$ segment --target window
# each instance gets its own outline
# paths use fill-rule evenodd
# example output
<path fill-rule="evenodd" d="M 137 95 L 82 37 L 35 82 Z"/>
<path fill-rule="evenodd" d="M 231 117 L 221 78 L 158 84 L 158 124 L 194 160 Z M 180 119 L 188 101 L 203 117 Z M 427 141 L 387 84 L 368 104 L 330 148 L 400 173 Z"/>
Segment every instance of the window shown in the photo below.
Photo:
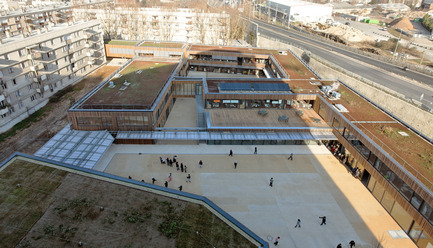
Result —
<path fill-rule="evenodd" d="M 33 87 L 33 84 L 30 84 L 27 86 L 30 91 Z"/>
<path fill-rule="evenodd" d="M 19 90 L 18 89 L 15 93 L 16 96 L 19 97 L 21 95 Z"/>
<path fill-rule="evenodd" d="M 67 57 L 65 57 L 64 60 L 64 62 L 68 62 Z"/>
<path fill-rule="evenodd" d="M 13 73 L 14 71 L 12 67 L 9 67 L 8 70 L 9 74 Z"/>
<path fill-rule="evenodd" d="M 63 42 L 64 40 L 64 38 L 62 37 L 60 37 L 60 41 Z"/>
<path fill-rule="evenodd" d="M 54 40 L 56 39 L 52 39 L 51 41 L 51 45 L 54 45 L 55 44 Z"/>
<path fill-rule="evenodd" d="M 16 85 L 17 83 L 16 84 L 16 79 L 12 79 L 13 84 Z"/>
<path fill-rule="evenodd" d="M 0 82 L 2 89 L 7 89 L 7 85 L 5 82 L 4 83 L 2 79 Z"/>
<path fill-rule="evenodd" d="M 66 52 L 66 47 L 62 47 L 62 52 Z"/>
<path fill-rule="evenodd" d="M 31 78 L 31 74 L 30 73 L 26 73 L 28 74 L 25 74 L 25 78 L 27 79 Z"/>
<path fill-rule="evenodd" d="M 23 50 L 18 50 L 18 54 L 20 58 L 21 57 L 24 55 L 22 51 Z"/>
<path fill-rule="evenodd" d="M 9 60 L 9 56 L 6 54 L 5 53 L 4 58 L 5 60 Z"/>
<path fill-rule="evenodd" d="M 48 71 L 48 67 L 47 64 L 44 64 L 44 70 L 47 71 Z"/>
<path fill-rule="evenodd" d="M 22 61 L 21 66 L 22 69 L 26 68 L 27 64 L 27 62 L 23 62 Z"/>
<path fill-rule="evenodd" d="M 21 108 L 23 107 L 23 103 L 20 101 L 18 104 L 20 109 Z"/>
<path fill-rule="evenodd" d="M 33 95 L 30 97 L 31 101 L 37 100 L 36 99 L 36 95 Z"/>

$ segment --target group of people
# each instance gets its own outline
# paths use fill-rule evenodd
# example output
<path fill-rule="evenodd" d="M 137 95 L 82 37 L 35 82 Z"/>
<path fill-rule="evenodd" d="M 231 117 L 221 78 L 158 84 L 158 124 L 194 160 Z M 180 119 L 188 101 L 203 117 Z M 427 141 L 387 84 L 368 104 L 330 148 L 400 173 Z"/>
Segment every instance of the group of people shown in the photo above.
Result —
<path fill-rule="evenodd" d="M 165 159 L 161 157 L 160 156 L 160 160 L 161 164 L 167 164 L 167 165 L 172 167 L 174 164 L 176 167 L 176 171 L 180 171 L 179 170 L 183 173 L 183 172 L 188 173 L 187 170 L 187 166 L 182 163 L 179 163 L 177 155 L 174 155 L 172 159 L 168 158 L 168 157 Z M 170 173 L 167 181 L 165 181 L 164 185 L 167 189 L 170 181 L 172 181 L 172 173 Z M 191 183 L 191 176 L 189 173 L 186 178 L 186 183 Z M 199 165 L 201 169 L 203 165 L 203 161 L 201 159 L 198 164 L 200 164 Z M 182 191 L 183 187 L 181 184 L 178 188 L 179 191 Z M 152 183 L 155 184 L 153 183 L 157 180 L 153 178 L 152 177 Z"/>
<path fill-rule="evenodd" d="M 319 216 L 319 219 L 321 219 L 321 224 L 319 225 L 326 225 L 326 216 Z M 301 228 L 301 221 L 302 220 L 298 219 L 295 226 L 293 227 L 296 228 Z"/>

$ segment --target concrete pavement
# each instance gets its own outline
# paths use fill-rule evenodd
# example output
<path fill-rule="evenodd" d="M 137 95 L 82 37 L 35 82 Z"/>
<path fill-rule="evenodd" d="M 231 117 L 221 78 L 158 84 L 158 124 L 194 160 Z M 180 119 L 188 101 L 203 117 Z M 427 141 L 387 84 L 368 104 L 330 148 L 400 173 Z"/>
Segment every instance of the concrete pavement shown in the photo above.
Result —
<path fill-rule="evenodd" d="M 298 247 L 302 248 L 335 247 L 341 242 L 347 248 L 350 240 L 354 239 L 358 247 L 375 247 L 378 241 L 385 247 L 416 247 L 410 239 L 393 239 L 387 232 L 401 229 L 359 180 L 353 178 L 344 166 L 329 153 L 325 146 L 312 145 L 296 146 L 258 146 L 258 155 L 253 155 L 255 146 L 195 145 L 112 145 L 103 158 L 94 169 L 121 176 L 149 182 L 153 176 L 158 180 L 155 184 L 162 185 L 167 180 L 170 172 L 173 179 L 168 186 L 176 190 L 181 184 L 184 191 L 206 196 L 215 203 L 272 245 L 277 236 L 281 237 L 279 247 Z M 176 154 L 179 161 L 188 167 L 188 173 L 181 173 L 174 167 L 160 164 L 159 157 L 171 157 Z M 327 225 L 320 226 L 319 216 L 327 215 Z M 301 228 L 294 228 L 298 217 L 302 221 Z M 290 153 L 294 153 L 294 161 L 286 159 Z M 270 177 L 274 177 L 274 187 L 269 186 Z M 191 174 L 191 183 L 186 183 L 186 175 Z M 231 148 L 234 153 L 233 157 L 227 156 Z M 203 169 L 198 164 L 199 159 L 203 161 Z M 237 170 L 233 165 L 234 160 L 238 162 Z"/>

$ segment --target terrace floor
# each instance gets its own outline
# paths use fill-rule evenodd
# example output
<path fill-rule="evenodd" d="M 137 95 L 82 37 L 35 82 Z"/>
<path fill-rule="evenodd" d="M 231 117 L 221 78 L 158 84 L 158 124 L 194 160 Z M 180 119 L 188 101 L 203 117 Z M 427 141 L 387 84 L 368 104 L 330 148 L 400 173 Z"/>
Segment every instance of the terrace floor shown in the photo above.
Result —
<path fill-rule="evenodd" d="M 362 183 L 351 175 L 343 165 L 331 155 L 325 146 L 310 145 L 306 146 L 258 146 L 258 155 L 253 155 L 254 146 L 194 145 L 112 145 L 95 169 L 124 177 L 132 176 L 135 180 L 144 180 L 148 182 L 154 177 L 157 185 L 163 185 L 171 172 L 173 178 L 168 187 L 174 189 L 183 186 L 183 191 L 206 196 L 224 210 L 261 237 L 269 242 L 271 246 L 277 236 L 281 237 L 279 247 L 297 247 L 302 248 L 335 247 L 339 243 L 348 248 L 348 242 L 354 239 L 357 248 L 376 247 L 379 240 L 383 247 L 406 248 L 416 247 L 409 238 L 394 239 L 387 231 L 401 231 L 401 229 Z M 187 166 L 192 182 L 186 183 L 187 173 L 182 173 L 175 168 L 160 164 L 159 157 L 171 157 L 176 154 L 179 162 Z M 319 216 L 327 215 L 327 225 L 321 226 Z M 297 218 L 302 220 L 301 228 L 294 228 Z M 293 161 L 287 160 L 288 153 L 295 153 Z M 274 187 L 269 186 L 270 177 L 274 177 Z M 233 157 L 227 156 L 230 149 L 235 153 Z M 199 159 L 203 161 L 203 169 L 198 164 Z M 235 159 L 238 163 L 237 169 L 233 168 Z"/>
<path fill-rule="evenodd" d="M 324 122 L 320 116 L 312 109 L 302 109 L 303 114 L 302 118 L 298 116 L 295 109 L 208 109 L 211 120 L 211 125 L 214 127 L 328 127 L 328 124 Z M 288 116 L 288 121 L 279 121 L 279 117 L 283 115 Z M 259 110 L 266 110 L 268 114 L 265 116 L 257 114 Z"/>

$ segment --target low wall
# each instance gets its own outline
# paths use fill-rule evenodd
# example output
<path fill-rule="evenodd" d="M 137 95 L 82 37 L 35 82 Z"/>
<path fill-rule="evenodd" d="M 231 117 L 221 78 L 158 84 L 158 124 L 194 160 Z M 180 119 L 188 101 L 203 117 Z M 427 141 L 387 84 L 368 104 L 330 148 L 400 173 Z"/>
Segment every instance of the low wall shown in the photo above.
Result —
<path fill-rule="evenodd" d="M 433 139 L 433 130 L 431 127 L 431 123 L 433 123 L 433 116 L 432 114 L 417 107 L 393 95 L 397 95 L 399 94 L 388 89 L 381 89 L 379 85 L 369 85 L 354 78 L 342 72 L 325 65 L 326 61 L 319 61 L 311 56 L 309 60 L 309 65 L 323 78 L 332 78 L 339 79 L 360 93 L 385 109 L 431 139 Z M 290 49 L 300 57 L 305 57 L 304 50 L 298 48 L 287 44 L 262 37 L 259 38 L 259 47 L 277 49 Z"/>

